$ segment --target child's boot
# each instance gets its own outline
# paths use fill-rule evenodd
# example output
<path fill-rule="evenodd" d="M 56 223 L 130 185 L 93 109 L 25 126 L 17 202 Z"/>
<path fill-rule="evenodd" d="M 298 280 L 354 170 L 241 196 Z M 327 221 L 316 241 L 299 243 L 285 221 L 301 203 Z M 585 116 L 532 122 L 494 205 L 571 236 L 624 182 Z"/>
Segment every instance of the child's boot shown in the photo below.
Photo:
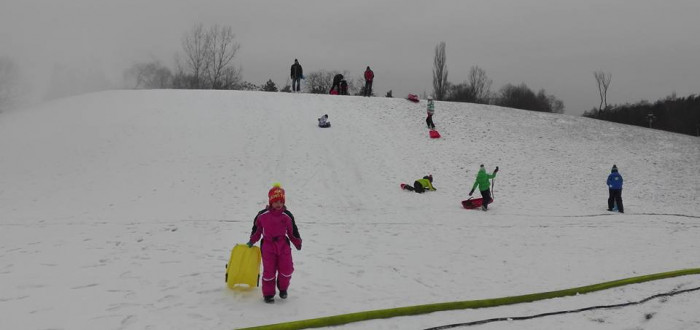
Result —
<path fill-rule="evenodd" d="M 270 304 L 274 303 L 274 296 L 264 296 L 264 299 L 265 303 L 269 303 Z"/>
<path fill-rule="evenodd" d="M 286 299 L 288 295 L 287 296 L 287 291 L 285 290 L 281 290 L 279 293 L 280 298 L 285 299 Z"/>

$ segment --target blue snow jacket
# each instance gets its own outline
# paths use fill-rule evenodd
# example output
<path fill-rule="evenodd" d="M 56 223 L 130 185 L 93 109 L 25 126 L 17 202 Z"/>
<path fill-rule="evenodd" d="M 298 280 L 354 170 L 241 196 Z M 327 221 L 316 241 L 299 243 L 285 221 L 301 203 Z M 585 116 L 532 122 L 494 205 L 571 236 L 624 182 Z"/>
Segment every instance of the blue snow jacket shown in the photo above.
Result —
<path fill-rule="evenodd" d="M 609 189 L 622 189 L 623 181 L 623 179 L 621 175 L 615 170 L 611 172 L 612 173 L 608 176 L 607 183 Z"/>

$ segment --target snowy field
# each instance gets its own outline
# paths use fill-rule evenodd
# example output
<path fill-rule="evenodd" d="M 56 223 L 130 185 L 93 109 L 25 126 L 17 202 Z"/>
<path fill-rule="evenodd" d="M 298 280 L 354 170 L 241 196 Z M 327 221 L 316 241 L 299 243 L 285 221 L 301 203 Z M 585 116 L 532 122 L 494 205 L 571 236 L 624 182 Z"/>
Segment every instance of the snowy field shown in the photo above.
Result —
<path fill-rule="evenodd" d="M 689 136 L 571 116 L 531 112 L 483 105 L 436 102 L 435 123 L 443 138 L 431 140 L 425 127 L 425 101 L 416 104 L 400 99 L 255 92 L 158 90 L 154 91 L 110 91 L 64 99 L 0 115 L 0 329 L 231 329 L 364 311 L 433 303 L 494 298 L 558 290 L 666 271 L 700 267 L 700 139 Z M 279 181 L 286 190 L 288 208 L 294 213 L 303 241 L 303 250 L 293 252 L 295 268 L 288 299 L 264 305 L 259 289 L 229 290 L 224 283 L 225 265 L 234 244 L 247 242 L 255 213 L 264 207 L 271 183 Z M 512 317 L 636 301 L 663 292 L 700 287 L 700 276 L 693 275 L 614 288 L 589 294 L 493 308 L 444 312 L 347 324 L 343 329 L 420 329 L 498 317 Z M 700 329 L 700 290 L 629 307 L 471 326 L 475 329 Z M 460 201 L 467 196 L 480 164 L 501 168 L 494 182 L 495 201 L 487 212 L 461 209 Z M 623 177 L 625 214 L 607 212 L 606 178 L 615 163 Z M 431 172 L 437 191 L 419 194 L 399 190 L 400 182 L 410 183 Z M 332 129 L 316 128 L 317 118 L 328 113 Z"/>

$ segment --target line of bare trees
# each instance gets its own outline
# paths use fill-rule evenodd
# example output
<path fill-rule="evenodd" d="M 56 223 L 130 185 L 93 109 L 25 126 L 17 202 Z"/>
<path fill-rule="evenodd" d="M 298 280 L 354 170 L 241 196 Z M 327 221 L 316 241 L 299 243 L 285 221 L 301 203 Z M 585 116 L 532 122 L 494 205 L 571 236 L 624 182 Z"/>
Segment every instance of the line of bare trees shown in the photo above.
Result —
<path fill-rule="evenodd" d="M 176 67 L 174 72 L 156 60 L 146 63 L 136 63 L 125 72 L 125 79 L 130 82 L 133 88 L 172 88 L 195 89 L 235 89 L 242 84 L 240 70 L 236 68 L 233 61 L 241 45 L 235 41 L 235 35 L 231 27 L 216 25 L 206 28 L 201 24 L 197 24 L 182 37 L 182 45 L 183 53 L 175 56 Z"/>
<path fill-rule="evenodd" d="M 594 108 L 584 113 L 583 116 L 603 120 L 632 125 L 657 129 L 691 135 L 700 136 L 700 95 L 691 95 L 687 97 L 678 97 L 674 94 L 653 103 L 645 101 L 629 104 L 607 106 L 603 111 Z"/>
<path fill-rule="evenodd" d="M 446 65 L 446 42 L 441 42 L 435 48 L 435 54 L 433 66 L 433 97 L 437 100 L 486 104 L 491 104 L 515 108 L 535 111 L 559 113 L 564 113 L 564 103 L 552 95 L 548 95 L 543 88 L 537 94 L 531 90 L 524 83 L 519 85 L 505 84 L 497 94 L 491 92 L 492 81 L 483 69 L 477 66 L 471 67 L 466 80 L 461 83 L 453 84 L 448 81 L 448 71 Z"/>

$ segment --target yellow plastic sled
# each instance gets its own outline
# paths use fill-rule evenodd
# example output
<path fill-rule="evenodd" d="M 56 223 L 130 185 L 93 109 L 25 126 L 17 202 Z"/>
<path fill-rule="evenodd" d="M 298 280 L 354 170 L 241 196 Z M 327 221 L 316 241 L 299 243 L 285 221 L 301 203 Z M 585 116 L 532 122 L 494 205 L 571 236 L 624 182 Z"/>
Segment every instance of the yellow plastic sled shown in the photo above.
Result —
<path fill-rule="evenodd" d="M 253 246 L 249 248 L 246 244 L 238 244 L 232 249 L 230 259 L 226 267 L 226 275 L 225 279 L 228 287 L 232 289 L 237 285 L 244 284 L 252 288 L 253 287 L 259 286 L 259 282 L 261 258 L 261 249 L 257 246 Z"/>

